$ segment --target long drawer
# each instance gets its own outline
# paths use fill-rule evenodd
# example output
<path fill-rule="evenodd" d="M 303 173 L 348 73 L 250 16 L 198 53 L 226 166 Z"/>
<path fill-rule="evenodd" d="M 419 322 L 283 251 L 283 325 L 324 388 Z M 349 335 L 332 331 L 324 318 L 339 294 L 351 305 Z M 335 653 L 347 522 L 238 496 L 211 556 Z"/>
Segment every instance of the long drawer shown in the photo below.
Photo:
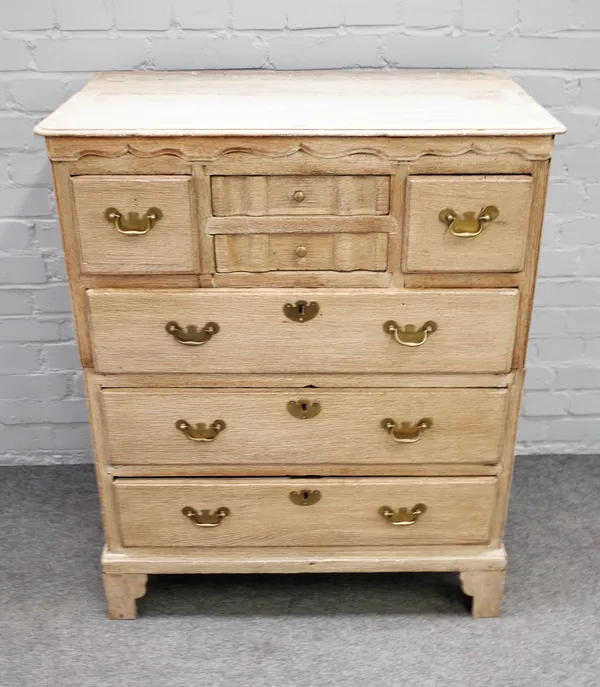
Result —
<path fill-rule="evenodd" d="M 189 464 L 240 465 L 241 474 L 247 465 L 270 465 L 281 471 L 289 464 L 334 464 L 497 463 L 501 454 L 508 391 L 502 389 L 350 389 L 338 390 L 304 389 L 253 390 L 191 389 L 108 389 L 101 392 L 110 461 L 114 464 L 148 465 Z"/>
<path fill-rule="evenodd" d="M 170 373 L 399 372 L 432 372 L 501 373 L 510 371 L 518 306 L 518 290 L 386 290 L 206 289 L 151 290 L 137 289 L 88 290 L 94 365 L 102 373 L 149 372 Z"/>
<path fill-rule="evenodd" d="M 464 544 L 479 544 L 488 541 L 497 488 L 497 479 L 489 478 L 359 478 L 288 479 L 282 478 L 247 479 L 116 479 L 115 486 L 123 545 L 130 547 L 189 547 L 348 546 Z"/>

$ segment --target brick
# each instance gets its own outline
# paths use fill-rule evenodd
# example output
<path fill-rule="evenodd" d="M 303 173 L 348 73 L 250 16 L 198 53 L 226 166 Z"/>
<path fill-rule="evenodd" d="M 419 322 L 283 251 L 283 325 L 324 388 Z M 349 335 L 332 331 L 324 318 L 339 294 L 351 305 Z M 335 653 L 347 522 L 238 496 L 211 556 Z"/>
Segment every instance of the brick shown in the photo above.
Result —
<path fill-rule="evenodd" d="M 584 276 L 593 276 L 600 277 L 600 248 L 596 247 L 588 247 L 582 251 L 579 264 L 578 274 Z M 600 219 L 597 220 L 597 235 L 600 236 Z"/>
<path fill-rule="evenodd" d="M 40 255 L 28 256 L 17 255 L 19 256 L 0 256 L 0 283 L 9 284 L 29 284 L 44 283 L 46 280 L 46 273 L 43 259 Z"/>
<path fill-rule="evenodd" d="M 585 107 L 591 107 L 595 109 L 600 109 L 600 78 L 596 76 L 591 77 L 585 76 L 580 79 L 579 104 Z"/>
<path fill-rule="evenodd" d="M 584 192 L 581 184 L 570 181 L 563 183 L 553 183 L 549 188 L 547 202 L 546 211 L 550 213 L 574 213 L 580 209 L 584 201 Z"/>
<path fill-rule="evenodd" d="M 286 19 L 286 3 L 281 0 L 263 0 L 259 3 L 248 2 L 247 0 L 232 0 L 233 29 L 280 29 L 285 27 Z"/>
<path fill-rule="evenodd" d="M 544 417 L 565 415 L 568 407 L 569 399 L 567 393 L 558 393 L 538 392 L 530 391 L 524 396 L 523 403 L 523 409 L 526 416 L 540 416 Z"/>
<path fill-rule="evenodd" d="M 549 389 L 552 387 L 554 379 L 554 374 L 552 370 L 547 367 L 544 367 L 532 365 L 527 368 L 526 377 L 526 389 L 531 390 L 544 390 Z"/>
<path fill-rule="evenodd" d="M 117 29 L 130 30 L 165 30 L 169 27 L 171 19 L 170 12 L 170 3 L 159 0 L 114 0 L 116 23 Z"/>
<path fill-rule="evenodd" d="M 92 459 L 92 449 L 90 429 L 88 424 L 78 423 L 69 425 L 59 426 L 53 428 L 54 448 L 58 450 L 81 450 L 90 453 L 90 459 Z"/>
<path fill-rule="evenodd" d="M 21 222 L 17 220 L 7 219 L 0 219 L 0 251 L 11 250 L 22 250 L 29 247 L 29 224 L 26 222 Z"/>
<path fill-rule="evenodd" d="M 8 91 L 5 85 L 1 83 L 0 84 L 0 109 L 4 109 L 6 106 L 8 99 Z"/>
<path fill-rule="evenodd" d="M 554 107 L 565 106 L 570 103 L 571 88 L 571 82 L 560 76 L 549 76 L 537 75 L 533 76 L 516 74 L 513 78 L 525 91 L 539 103 L 546 107 Z M 482 9 L 490 9 L 483 6 L 482 4 Z"/>
<path fill-rule="evenodd" d="M 553 110 L 553 114 L 567 127 L 567 132 L 557 137 L 556 144 L 558 148 L 573 145 L 583 145 L 597 142 L 597 133 L 599 118 L 598 114 L 583 112 L 575 112 L 568 109 L 560 108 Z M 600 43 L 598 48 L 600 51 Z"/>
<path fill-rule="evenodd" d="M 64 72 L 67 65 L 71 71 L 92 71 L 134 69 L 146 60 L 146 41 L 142 38 L 95 38 L 43 39 L 37 41 L 34 52 L 38 70 L 42 72 Z"/>
<path fill-rule="evenodd" d="M 593 213 L 600 214 L 600 184 L 586 184 L 585 188 L 586 194 L 586 199 L 581 203 L 581 208 L 584 213 Z M 593 218 L 596 228 L 598 225 L 598 218 Z"/>
<path fill-rule="evenodd" d="M 519 12 L 521 23 L 521 32 L 526 34 L 529 33 L 541 33 L 553 31 L 566 30 L 570 28 L 574 28 L 574 15 L 573 11 L 572 0 L 554 0 L 550 3 L 546 3 L 542 10 L 538 0 L 520 0 L 520 5 Z"/>
<path fill-rule="evenodd" d="M 591 359 L 596 360 L 600 358 L 600 339 L 593 339 L 585 342 L 585 352 L 584 354 L 586 359 Z"/>
<path fill-rule="evenodd" d="M 54 322 L 41 322 L 31 319 L 14 319 L 0 321 L 0 342 L 21 342 L 28 343 L 32 342 L 55 341 L 59 339 L 60 329 L 58 323 Z"/>
<path fill-rule="evenodd" d="M 21 0 L 17 2 L 4 1 L 0 6 L 0 28 L 4 30 L 22 30 L 29 31 L 43 29 L 49 29 L 53 27 L 54 21 L 52 3 L 47 0 Z"/>
<path fill-rule="evenodd" d="M 412 27 L 431 28 L 450 26 L 454 25 L 457 21 L 459 12 L 460 4 L 459 0 L 444 0 L 444 3 L 439 0 L 404 0 L 403 6 L 402 21 L 405 25 Z"/>
<path fill-rule="evenodd" d="M 32 309 L 29 292 L 16 290 L 10 291 L 2 289 L 0 292 L 0 315 L 15 315 L 30 314 Z"/>
<path fill-rule="evenodd" d="M 385 25 L 394 25 L 400 23 L 401 17 L 401 4 L 396 0 L 371 0 L 367 3 L 362 0 L 349 0 L 349 2 L 343 3 L 344 15 L 344 24 L 352 26 Z"/>
<path fill-rule="evenodd" d="M 514 27 L 517 21 L 518 4 L 518 0 L 503 0 L 502 2 L 482 3 L 481 0 L 463 0 L 462 16 L 460 20 L 460 25 L 466 30 L 506 31 Z"/>
<path fill-rule="evenodd" d="M 562 282 L 554 285 L 551 291 L 551 304 L 555 306 L 575 306 L 582 307 L 600 304 L 600 283 L 590 281 L 574 280 L 575 281 Z"/>
<path fill-rule="evenodd" d="M 573 248 L 558 250 L 543 250 L 541 253 L 538 273 L 540 277 L 563 276 L 572 276 L 577 272 L 579 263 L 579 252 Z"/>
<path fill-rule="evenodd" d="M 179 24 L 183 29 L 214 29 L 225 28 L 228 26 L 229 14 L 229 4 L 228 0 L 212 0 L 208 3 L 203 2 L 199 3 L 190 2 L 190 0 L 173 0 L 172 5 L 175 22 Z"/>
<path fill-rule="evenodd" d="M 234 68 L 254 68 L 263 66 L 265 55 L 265 49 L 256 46 L 252 38 L 245 36 L 238 37 L 187 37 L 180 39 L 164 38 L 157 38 L 152 41 L 152 51 L 156 69 L 211 69 Z"/>
<path fill-rule="evenodd" d="M 576 37 L 505 37 L 500 42 L 496 58 L 496 66 L 504 68 L 556 69 L 561 70 L 566 69 L 577 70 L 598 69 L 598 53 L 600 49 L 600 37 L 592 36 L 578 36 Z"/>
<path fill-rule="evenodd" d="M 24 70 L 28 68 L 31 56 L 24 41 L 16 39 L 0 39 L 0 71 L 11 71 Z M 0 20 L 0 27 L 3 28 L 1 18 Z"/>
<path fill-rule="evenodd" d="M 565 441 L 569 442 L 580 441 L 587 441 L 598 438 L 599 419 L 585 420 L 581 418 L 571 418 L 565 419 L 559 418 L 549 423 L 547 439 L 551 441 Z"/>
<path fill-rule="evenodd" d="M 18 185 L 37 186 L 52 184 L 52 178 L 50 166 L 46 155 L 35 153 L 25 153 L 21 154 L 14 154 L 9 157 L 9 162 L 11 169 L 10 175 L 13 182 Z"/>
<path fill-rule="evenodd" d="M 552 308 L 536 308 L 533 313 L 531 324 L 531 334 L 535 336 L 544 335 L 549 335 L 564 334 L 566 331 L 567 313 L 564 309 Z"/>
<path fill-rule="evenodd" d="M 40 251 L 45 251 L 62 250 L 62 242 L 59 224 L 57 221 L 41 221 L 37 220 L 33 222 L 35 241 Z"/>
<path fill-rule="evenodd" d="M 587 367 L 558 367 L 555 372 L 554 388 L 559 389 L 589 389 L 600 388 L 600 367 L 596 366 L 591 366 Z"/>
<path fill-rule="evenodd" d="M 49 281 L 67 282 L 66 266 L 64 256 L 61 252 L 61 254 L 47 256 L 45 260 L 47 276 Z"/>
<path fill-rule="evenodd" d="M 55 78 L 47 77 L 45 78 L 20 78 L 16 79 L 10 83 L 8 89 L 14 102 L 28 112 L 48 112 L 58 107 L 66 99 L 66 85 L 64 81 Z"/>
<path fill-rule="evenodd" d="M 596 0 L 578 0 L 574 5 L 574 12 L 575 20 L 580 27 L 586 30 L 595 30 L 600 29 L 600 6 Z"/>
<path fill-rule="evenodd" d="M 269 57 L 270 61 L 276 69 L 293 69 L 360 67 L 370 67 L 381 66 L 382 61 L 379 54 L 377 39 L 375 36 L 357 35 L 339 35 L 326 37 L 304 36 L 293 36 L 282 38 L 274 38 L 269 41 Z"/>
<path fill-rule="evenodd" d="M 572 394 L 570 398 L 569 410 L 572 414 L 579 415 L 600 415 L 600 390 L 595 390 L 593 391 L 583 392 Z"/>
<path fill-rule="evenodd" d="M 566 338 L 557 336 L 549 339 L 539 339 L 535 342 L 537 350 L 537 356 L 540 360 L 555 361 L 572 361 L 582 357 L 584 350 L 584 341 L 574 337 Z"/>
<path fill-rule="evenodd" d="M 36 309 L 46 313 L 70 313 L 72 309 L 68 286 L 65 284 L 53 284 L 34 291 L 34 302 Z"/>
<path fill-rule="evenodd" d="M 86 422 L 88 418 L 86 403 L 83 399 L 65 399 L 61 400 L 13 400 L 0 402 L 0 422 L 6 425 L 25 424 L 68 423 L 75 423 Z"/>
<path fill-rule="evenodd" d="M 570 146 L 565 152 L 565 160 L 571 178 L 595 182 L 600 182 L 600 147 L 582 147 Z"/>
<path fill-rule="evenodd" d="M 62 30 L 103 30 L 111 28 L 113 24 L 112 18 L 108 3 L 108 0 L 85 0 L 85 2 L 73 2 L 73 0 L 54 0 L 54 4 L 57 17 L 57 22 Z"/>
<path fill-rule="evenodd" d="M 537 418 L 532 419 L 526 418 L 521 418 L 519 423 L 517 441 L 520 442 L 536 442 L 545 440 L 548 432 L 548 423 L 546 420 Z"/>
<path fill-rule="evenodd" d="M 66 375 L 50 374 L 45 373 L 33 375 L 6 375 L 0 376 L 0 399 L 17 399 L 21 398 L 30 399 L 58 399 L 64 397 L 67 390 Z"/>
<path fill-rule="evenodd" d="M 36 347 L 23 345 L 0 345 L 0 374 L 12 374 L 39 370 L 38 351 Z"/>
<path fill-rule="evenodd" d="M 42 187 L 30 188 L 14 188 L 0 188 L 0 216 L 9 217 L 22 217 L 46 215 L 51 214 L 53 207 L 51 200 L 51 190 Z M 0 274 L 0 284 L 3 278 Z"/>
<path fill-rule="evenodd" d="M 0 446 L 6 451 L 17 451 L 26 450 L 47 449 L 53 447 L 53 438 L 52 429 L 47 426 L 34 425 L 22 426 L 15 425 L 11 426 L 4 426 L 0 425 Z"/>
<path fill-rule="evenodd" d="M 339 0 L 302 0 L 302 2 L 290 2 L 287 8 L 287 24 L 289 29 L 299 29 L 318 28 L 337 27 L 344 22 L 344 12 L 343 3 Z"/>
<path fill-rule="evenodd" d="M 600 244 L 600 217 L 586 216 L 588 217 L 579 217 L 563 224 L 560 231 L 560 237 L 561 243 L 573 246 Z"/>
<path fill-rule="evenodd" d="M 388 36 L 385 40 L 384 56 L 388 62 L 403 68 L 435 68 L 442 64 L 446 67 L 453 68 L 487 68 L 493 66 L 493 54 L 497 44 L 496 39 L 490 37 L 476 36 L 444 37 L 424 36 Z"/>
<path fill-rule="evenodd" d="M 600 309 L 596 308 L 577 308 L 568 310 L 567 333 L 574 334 L 593 334 L 600 335 Z"/>
<path fill-rule="evenodd" d="M 33 144 L 36 137 L 33 132 L 34 124 L 33 120 L 23 115 L 6 115 L 0 114 L 0 149 L 8 150 L 11 149 L 22 149 Z"/>
<path fill-rule="evenodd" d="M 0 158 L 0 186 L 4 186 L 8 185 L 9 181 L 8 160 L 7 158 Z"/>
<path fill-rule="evenodd" d="M 77 345 L 74 343 L 58 343 L 44 346 L 43 351 L 43 356 L 47 366 L 51 369 L 66 370 L 81 370 L 81 365 Z"/>
<path fill-rule="evenodd" d="M 69 316 L 61 322 L 60 329 L 60 336 L 61 340 L 67 341 L 71 341 L 75 339 L 76 335 L 73 322 L 71 317 Z"/>

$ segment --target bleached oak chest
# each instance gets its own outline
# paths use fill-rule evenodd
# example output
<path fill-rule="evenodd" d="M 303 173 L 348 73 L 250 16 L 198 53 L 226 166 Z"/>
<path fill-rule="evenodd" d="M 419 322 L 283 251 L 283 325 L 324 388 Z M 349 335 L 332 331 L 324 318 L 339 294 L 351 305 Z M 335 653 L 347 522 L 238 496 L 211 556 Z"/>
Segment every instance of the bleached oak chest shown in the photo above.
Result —
<path fill-rule="evenodd" d="M 457 571 L 477 617 L 498 615 L 506 565 L 503 540 L 528 331 L 553 137 L 564 128 L 505 76 L 492 72 L 310 72 L 103 73 L 39 126 L 52 161 L 82 363 L 85 371 L 106 540 L 102 559 L 110 618 L 133 618 L 148 574 L 234 572 Z"/>

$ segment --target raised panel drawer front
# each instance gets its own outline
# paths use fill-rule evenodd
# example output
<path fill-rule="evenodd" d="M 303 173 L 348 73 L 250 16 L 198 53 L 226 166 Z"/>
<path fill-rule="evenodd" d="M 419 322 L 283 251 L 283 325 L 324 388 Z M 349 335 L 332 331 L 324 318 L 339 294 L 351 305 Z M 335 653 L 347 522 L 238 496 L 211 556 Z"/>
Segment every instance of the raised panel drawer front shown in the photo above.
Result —
<path fill-rule="evenodd" d="M 220 216 L 319 215 L 385 215 L 389 213 L 390 178 L 386 176 L 364 175 L 323 175 L 319 176 L 215 176 L 211 177 L 213 215 Z"/>
<path fill-rule="evenodd" d="M 507 400 L 506 389 L 360 389 L 332 390 L 295 388 L 271 390 L 171 389 L 111 389 L 102 391 L 102 403 L 107 430 L 108 452 L 112 464 L 159 465 L 163 464 L 242 465 L 330 464 L 335 464 L 496 463 L 501 455 Z"/>
<path fill-rule="evenodd" d="M 192 182 L 189 176 L 78 176 L 71 179 L 73 191 L 82 273 L 93 274 L 189 273 L 198 270 L 197 263 L 198 250 L 192 199 Z"/>
<path fill-rule="evenodd" d="M 516 272 L 523 269 L 529 226 L 530 208 L 532 200 L 532 179 L 527 176 L 413 176 L 407 180 L 406 227 L 406 269 L 410 272 Z"/>
<path fill-rule="evenodd" d="M 327 270 L 344 272 L 357 270 L 384 271 L 387 266 L 388 235 L 383 233 L 375 234 L 246 234 L 215 236 L 215 249 L 217 272 L 233 272 L 237 271 L 258 272 L 294 270 Z"/>
<path fill-rule="evenodd" d="M 193 547 L 348 546 L 464 544 L 487 543 L 497 489 L 497 478 L 325 478 L 314 480 L 276 478 L 234 479 L 168 479 L 116 479 L 115 486 L 123 544 L 130 547 Z"/>
<path fill-rule="evenodd" d="M 204 373 L 417 372 L 505 372 L 510 371 L 518 306 L 518 293 L 516 289 L 386 290 L 329 289 L 325 290 L 269 289 L 155 289 L 88 289 L 93 354 L 96 370 L 103 373 L 146 372 Z"/>

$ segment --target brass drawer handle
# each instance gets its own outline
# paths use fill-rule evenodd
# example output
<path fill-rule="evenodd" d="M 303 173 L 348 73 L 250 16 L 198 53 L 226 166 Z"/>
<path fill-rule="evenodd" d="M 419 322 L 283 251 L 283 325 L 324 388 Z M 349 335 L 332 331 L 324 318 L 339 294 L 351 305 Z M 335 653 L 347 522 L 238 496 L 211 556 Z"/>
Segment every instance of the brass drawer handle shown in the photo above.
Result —
<path fill-rule="evenodd" d="M 294 491 L 290 492 L 289 497 L 292 502 L 296 505 L 303 506 L 308 506 L 313 505 L 319 502 L 321 498 L 321 492 L 318 490 L 302 490 L 300 491 Z"/>
<path fill-rule="evenodd" d="M 288 319 L 300 323 L 309 321 L 316 317 L 319 312 L 319 306 L 317 302 L 308 302 L 303 300 L 299 300 L 294 304 L 290 303 L 286 303 L 283 308 L 284 313 Z"/>
<path fill-rule="evenodd" d="M 427 418 L 422 419 L 412 426 L 409 422 L 401 422 L 399 426 L 392 418 L 387 418 L 381 421 L 381 426 L 391 435 L 395 442 L 400 443 L 414 443 L 418 441 L 426 430 L 432 428 L 432 421 Z"/>
<path fill-rule="evenodd" d="M 321 411 L 321 406 L 319 402 L 314 401 L 310 401 L 306 399 L 300 399 L 296 400 L 292 400 L 287 403 L 287 409 L 290 415 L 298 419 L 311 419 L 319 415 Z"/>
<path fill-rule="evenodd" d="M 392 336 L 397 343 L 409 347 L 415 347 L 423 345 L 427 340 L 429 335 L 437 331 L 437 324 L 433 321 L 427 321 L 418 329 L 413 325 L 410 324 L 403 327 L 398 325 L 395 321 L 386 321 L 383 326 L 384 331 Z"/>
<path fill-rule="evenodd" d="M 215 527 L 221 524 L 221 521 L 231 513 L 230 509 L 226 507 L 220 507 L 211 514 L 209 509 L 202 509 L 199 514 L 193 507 L 186 506 L 181 510 L 182 514 L 191 520 L 196 525 L 200 527 Z"/>
<path fill-rule="evenodd" d="M 303 202 L 306 198 L 305 194 L 302 190 L 298 190 L 294 192 L 293 196 L 293 200 L 299 203 Z"/>
<path fill-rule="evenodd" d="M 415 505 L 412 509 L 402 508 L 395 510 L 387 506 L 382 506 L 378 511 L 381 516 L 389 521 L 393 526 L 407 526 L 415 524 L 420 516 L 428 510 L 425 504 L 420 503 Z"/>
<path fill-rule="evenodd" d="M 106 219 L 112 223 L 114 227 L 120 234 L 128 236 L 138 236 L 147 234 L 153 227 L 163 216 L 161 210 L 155 207 L 150 209 L 140 218 L 138 212 L 131 212 L 125 217 L 115 208 L 108 208 L 104 214 Z"/>
<path fill-rule="evenodd" d="M 442 210 L 439 214 L 439 220 L 444 223 L 452 234 L 457 237 L 473 237 L 477 236 L 493 221 L 499 216 L 499 211 L 497 207 L 489 205 L 483 208 L 477 216 L 475 212 L 465 212 L 461 218 L 455 211 L 449 208 Z"/>
<path fill-rule="evenodd" d="M 222 420 L 215 420 L 209 427 L 204 423 L 197 423 L 195 427 L 193 426 L 185 420 L 182 419 L 175 422 L 175 427 L 185 435 L 190 440 L 198 442 L 211 442 L 215 440 L 219 434 L 221 432 L 226 429 L 226 423 Z"/>
<path fill-rule="evenodd" d="M 295 251 L 295 253 L 296 257 L 301 259 L 306 257 L 308 252 L 307 248 L 304 246 L 298 246 Z"/>
<path fill-rule="evenodd" d="M 218 324 L 214 322 L 208 322 L 201 330 L 195 325 L 190 325 L 186 328 L 181 327 L 176 321 L 170 321 L 165 326 L 165 330 L 174 337 L 177 342 L 184 345 L 197 346 L 207 343 L 214 335 L 218 333 L 220 329 Z"/>

